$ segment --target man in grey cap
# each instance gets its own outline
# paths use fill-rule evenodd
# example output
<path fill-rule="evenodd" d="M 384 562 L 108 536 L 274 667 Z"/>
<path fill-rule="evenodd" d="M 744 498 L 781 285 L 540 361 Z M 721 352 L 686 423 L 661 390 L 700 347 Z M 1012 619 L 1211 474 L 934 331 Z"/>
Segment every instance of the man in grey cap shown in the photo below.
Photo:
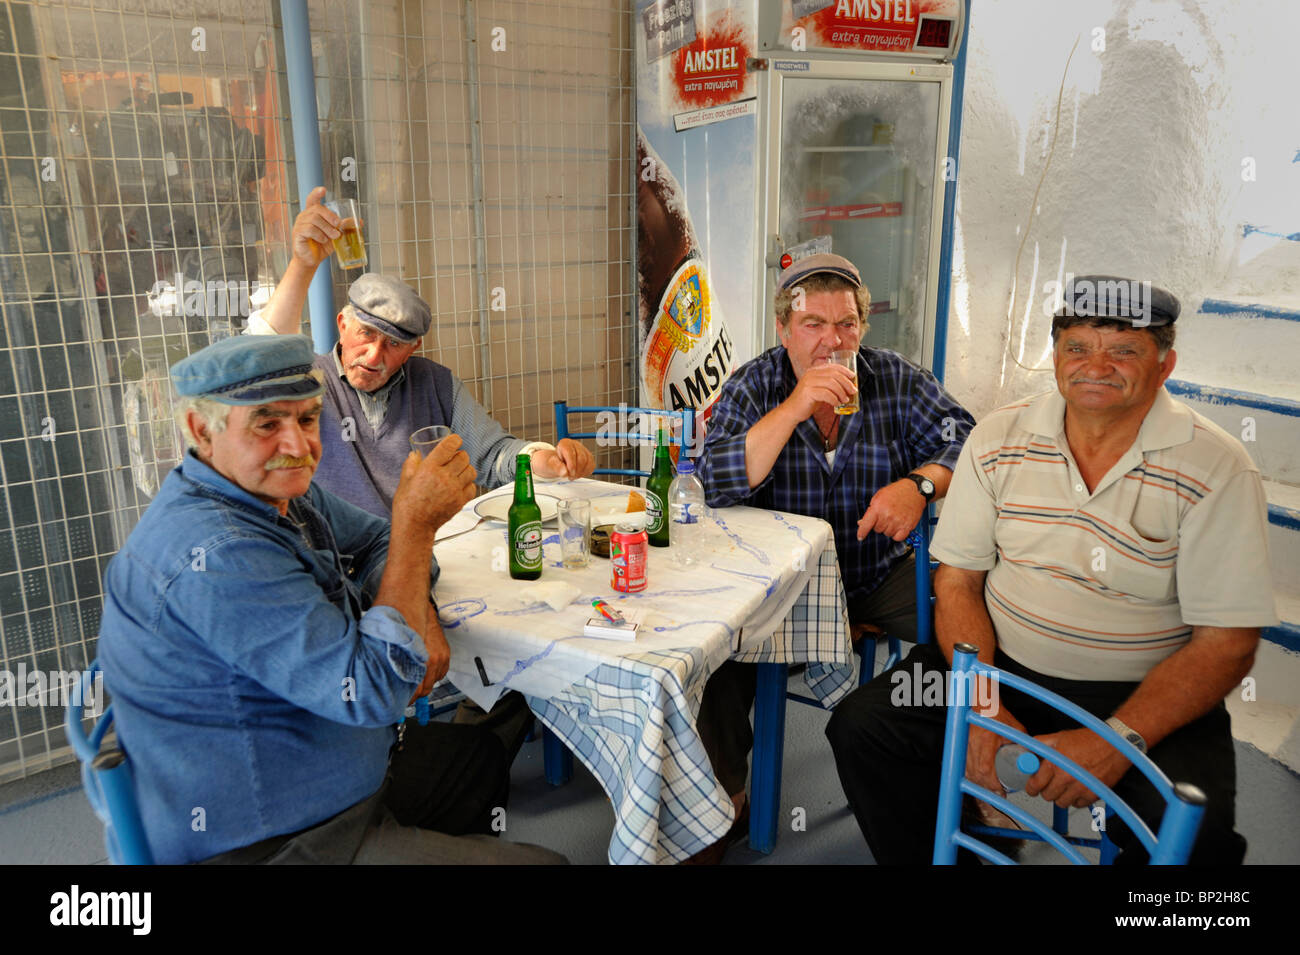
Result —
<path fill-rule="evenodd" d="M 432 724 L 397 732 L 405 706 L 446 672 L 447 658 L 438 619 L 429 602 L 432 540 L 437 529 L 471 497 L 475 473 L 454 435 L 421 460 L 413 453 L 404 461 L 393 501 L 394 527 L 314 485 L 312 477 L 321 456 L 319 425 L 322 387 L 309 342 L 301 336 L 238 337 L 220 341 L 178 362 L 171 375 L 183 402 L 178 416 L 190 447 L 107 570 L 99 652 L 114 704 L 116 728 L 133 766 L 148 841 L 157 862 L 357 862 L 562 861 L 556 854 L 489 838 L 494 815 L 505 803 L 509 765 L 501 740 L 479 727 Z"/>
<path fill-rule="evenodd" d="M 593 454 L 579 442 L 565 438 L 556 446 L 514 438 L 489 416 L 457 376 L 440 364 L 414 355 L 431 324 L 430 307 L 411 287 L 396 279 L 367 272 L 349 287 L 348 302 L 336 316 L 340 341 L 332 353 L 315 359 L 325 376 L 326 396 L 321 432 L 326 455 L 316 482 L 379 517 L 389 517 L 392 497 L 411 433 L 429 425 L 447 425 L 461 438 L 482 485 L 490 489 L 513 480 L 516 455 L 529 452 L 535 477 L 584 477 L 594 470 Z M 267 307 L 250 317 L 250 333 L 295 333 L 313 274 L 330 253 L 330 242 L 338 233 L 338 218 L 319 203 L 324 189 L 317 188 L 294 223 L 292 260 Z"/>
<path fill-rule="evenodd" d="M 1238 440 L 1171 397 L 1162 385 L 1173 370 L 1177 298 L 1149 283 L 1092 274 L 1070 280 L 1052 326 L 1057 389 L 997 410 L 975 428 L 961 453 L 930 554 L 942 562 L 935 579 L 937 645 L 917 647 L 904 662 L 840 702 L 827 729 L 848 800 L 878 863 L 927 863 L 932 853 L 946 711 L 897 690 L 946 671 L 956 642 L 976 645 L 980 659 L 1045 686 L 1099 717 L 1155 761 L 1172 781 L 1198 785 L 1209 797 L 1192 863 L 1240 863 L 1246 843 L 1234 830 L 1235 765 L 1229 719 L 1222 700 L 1250 671 L 1260 628 L 1276 622 L 1267 555 L 1266 504 L 1258 471 Z M 1032 698 L 1004 689 L 984 715 L 1029 733 L 1073 759 L 1118 793 L 1155 830 L 1165 805 L 1147 781 L 1108 743 Z M 1045 762 L 1024 789 L 1062 807 L 1087 807 L 1097 798 L 1086 786 Z M 1001 736 L 971 727 L 966 776 L 995 792 L 1003 791 L 994 767 Z M 1108 830 L 1124 861 L 1143 861 L 1146 852 L 1117 818 Z"/>
<path fill-rule="evenodd" d="M 924 514 L 927 503 L 942 497 L 973 419 L 931 374 L 892 351 L 863 346 L 871 297 L 854 265 L 839 255 L 817 254 L 794 262 L 778 276 L 775 317 L 780 344 L 735 370 L 714 407 L 700 461 L 700 474 L 710 506 L 743 504 L 821 517 L 831 523 L 851 621 L 856 626 L 873 625 L 905 640 L 916 640 L 914 562 L 904 540 Z M 727 662 L 709 682 L 700 708 L 699 731 L 720 781 L 741 807 L 752 735 L 747 715 L 756 691 L 754 666 Z M 854 370 L 828 361 L 836 350 L 854 353 Z M 835 407 L 859 398 L 860 411 L 837 415 Z"/>

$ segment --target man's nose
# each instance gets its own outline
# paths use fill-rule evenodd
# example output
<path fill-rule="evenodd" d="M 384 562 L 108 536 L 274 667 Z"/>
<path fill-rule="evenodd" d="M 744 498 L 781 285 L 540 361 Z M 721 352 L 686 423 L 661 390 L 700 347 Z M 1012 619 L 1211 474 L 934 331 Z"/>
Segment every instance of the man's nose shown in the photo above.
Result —
<path fill-rule="evenodd" d="M 299 458 L 307 457 L 312 452 L 306 431 L 300 423 L 294 421 L 282 430 L 280 450 L 283 455 Z"/>

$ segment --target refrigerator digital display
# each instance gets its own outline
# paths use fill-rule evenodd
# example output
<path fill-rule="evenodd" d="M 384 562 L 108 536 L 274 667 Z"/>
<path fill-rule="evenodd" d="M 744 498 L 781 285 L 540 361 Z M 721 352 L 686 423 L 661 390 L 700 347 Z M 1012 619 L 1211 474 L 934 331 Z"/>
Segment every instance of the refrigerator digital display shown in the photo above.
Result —
<path fill-rule="evenodd" d="M 946 48 L 950 45 L 952 24 L 951 20 L 922 16 L 915 47 Z"/>

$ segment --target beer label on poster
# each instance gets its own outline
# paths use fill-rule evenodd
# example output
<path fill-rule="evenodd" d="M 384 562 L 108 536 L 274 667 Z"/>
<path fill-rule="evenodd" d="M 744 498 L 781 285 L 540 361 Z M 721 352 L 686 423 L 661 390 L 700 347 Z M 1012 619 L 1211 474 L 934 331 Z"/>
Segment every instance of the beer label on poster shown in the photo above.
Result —
<path fill-rule="evenodd" d="M 647 60 L 652 62 L 693 42 L 697 36 L 694 6 L 694 0 L 656 0 L 642 10 L 641 17 L 646 45 Z"/>
<path fill-rule="evenodd" d="M 756 95 L 756 84 L 747 68 L 747 59 L 753 55 L 753 36 L 740 17 L 728 7 L 709 16 L 706 27 L 691 42 L 674 52 L 671 64 L 671 84 L 677 107 L 688 111 L 730 103 Z"/>
<path fill-rule="evenodd" d="M 960 0 L 836 0 L 832 3 L 803 2 L 793 0 L 783 8 L 782 43 L 790 42 L 794 25 L 805 29 L 807 49 L 829 49 L 900 53 L 919 52 L 939 52 L 948 46 L 952 26 L 960 15 Z M 917 40 L 922 14 L 931 28 L 936 26 L 947 27 L 941 30 L 928 29 L 919 44 Z"/>
<path fill-rule="evenodd" d="M 674 411 L 689 407 L 700 412 L 699 421 L 703 422 L 732 370 L 734 348 L 718 309 L 702 261 L 693 257 L 682 263 L 665 290 L 649 335 L 643 359 L 643 386 L 648 398 L 659 407 Z"/>

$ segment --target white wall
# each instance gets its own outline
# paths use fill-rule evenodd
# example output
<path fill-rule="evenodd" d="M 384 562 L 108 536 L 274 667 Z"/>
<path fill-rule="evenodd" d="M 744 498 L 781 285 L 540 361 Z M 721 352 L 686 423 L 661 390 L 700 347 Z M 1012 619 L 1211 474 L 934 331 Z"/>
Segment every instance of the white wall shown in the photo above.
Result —
<path fill-rule="evenodd" d="M 1257 234 L 1241 239 L 1243 223 L 1285 233 L 1300 232 L 1300 164 L 1292 162 L 1300 143 L 1295 74 L 1300 5 L 1289 0 L 1164 0 L 975 0 L 971 18 L 957 214 L 958 229 L 947 369 L 947 384 L 978 416 L 1023 395 L 1053 386 L 1048 367 L 1048 320 L 1043 311 L 1044 285 L 1066 273 L 1108 272 L 1152 281 L 1173 291 L 1183 302 L 1180 338 L 1196 336 L 1198 303 L 1207 296 L 1233 296 L 1295 307 L 1300 303 L 1300 243 Z M 1271 335 L 1282 345 L 1287 322 L 1270 322 L 1255 345 L 1267 352 Z M 1255 182 L 1243 182 L 1243 158 L 1255 159 Z M 1104 30 L 1104 50 L 1093 49 L 1097 29 Z M 1056 144 L 1035 202 L 1053 137 Z M 1195 372 L 1185 361 L 1175 376 Z"/>

